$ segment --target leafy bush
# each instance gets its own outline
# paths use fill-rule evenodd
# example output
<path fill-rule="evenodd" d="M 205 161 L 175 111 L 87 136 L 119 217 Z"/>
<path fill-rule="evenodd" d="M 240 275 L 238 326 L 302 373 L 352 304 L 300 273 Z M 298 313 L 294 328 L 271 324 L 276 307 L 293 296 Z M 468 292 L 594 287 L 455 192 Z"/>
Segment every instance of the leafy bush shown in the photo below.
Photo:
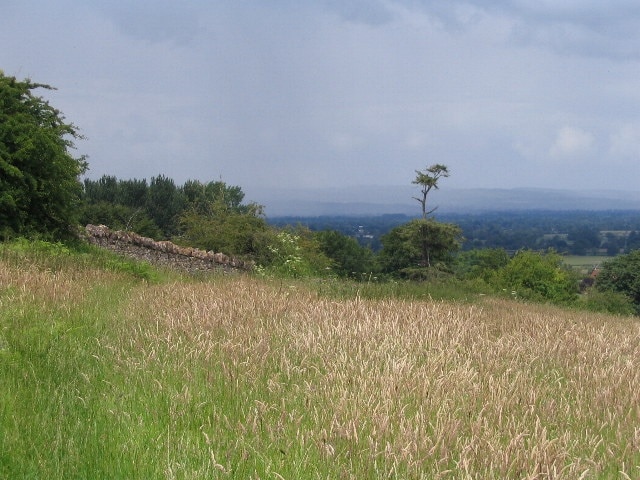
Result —
<path fill-rule="evenodd" d="M 525 299 L 537 301 L 548 301 L 559 304 L 568 304 L 574 302 L 577 298 L 577 280 L 572 272 L 563 266 L 562 257 L 554 251 L 549 251 L 545 253 L 541 253 L 528 250 L 524 250 L 517 253 L 505 266 L 498 270 L 493 281 L 495 286 L 500 289 L 512 292 L 517 296 Z"/>
<path fill-rule="evenodd" d="M 594 288 L 589 288 L 582 298 L 582 303 L 577 305 L 590 311 L 615 314 L 620 315 L 632 315 L 637 312 L 631 299 L 621 293 L 615 292 L 604 292 Z"/>
<path fill-rule="evenodd" d="M 498 270 L 508 265 L 510 259 L 508 253 L 502 248 L 496 248 L 494 249 L 478 249 L 462 252 L 457 255 L 454 269 L 457 277 L 463 279 L 475 279 L 480 278 L 487 282 L 491 282 L 495 276 Z"/>
<path fill-rule="evenodd" d="M 377 272 L 374 255 L 370 249 L 363 247 L 353 238 L 340 233 L 334 230 L 325 230 L 316 233 L 315 238 L 318 240 L 321 251 L 329 258 L 333 261 L 332 270 L 339 276 L 345 278 L 361 279 L 363 276 Z"/>
<path fill-rule="evenodd" d="M 257 269 L 260 274 L 281 276 L 294 278 L 318 276 L 325 274 L 326 270 L 330 268 L 331 262 L 320 250 L 319 246 L 308 230 L 295 232 L 283 230 L 275 234 L 267 247 L 268 254 L 263 256 L 262 260 Z"/>
<path fill-rule="evenodd" d="M 163 233 L 154 222 L 142 208 L 135 208 L 117 204 L 102 201 L 97 203 L 87 204 L 83 207 L 80 222 L 84 225 L 89 223 L 99 225 L 105 225 L 114 230 L 126 230 L 135 232 L 146 237 L 157 238 L 163 238 Z"/>
<path fill-rule="evenodd" d="M 264 235 L 269 228 L 264 219 L 252 213 L 238 213 L 231 211 L 220 204 L 211 204 L 208 211 L 204 214 L 191 210 L 183 214 L 180 219 L 181 236 L 176 241 L 195 247 L 216 252 L 222 252 L 229 255 L 235 255 L 255 258 L 264 247 Z"/>
<path fill-rule="evenodd" d="M 382 237 L 383 248 L 377 257 L 383 272 L 396 275 L 403 278 L 416 278 L 422 275 L 415 269 L 428 268 L 440 263 L 440 269 L 452 261 L 451 254 L 459 249 L 462 241 L 462 231 L 457 225 L 437 222 L 430 219 L 426 220 L 418 219 L 397 227 Z"/>
<path fill-rule="evenodd" d="M 635 307 L 636 314 L 640 314 L 640 250 L 635 250 L 630 253 L 625 255 L 621 255 L 605 262 L 602 267 L 596 281 L 596 287 L 599 291 L 623 294 L 629 298 Z"/>

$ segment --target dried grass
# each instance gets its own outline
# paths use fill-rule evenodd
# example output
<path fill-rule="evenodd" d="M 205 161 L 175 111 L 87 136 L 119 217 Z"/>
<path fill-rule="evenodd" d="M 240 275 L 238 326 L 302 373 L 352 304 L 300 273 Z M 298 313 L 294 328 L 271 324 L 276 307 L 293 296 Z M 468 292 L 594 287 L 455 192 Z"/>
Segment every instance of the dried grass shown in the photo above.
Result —
<path fill-rule="evenodd" d="M 194 379 L 199 368 L 211 376 L 221 375 L 227 388 L 237 389 L 241 420 L 229 420 L 228 412 L 212 408 L 211 427 L 201 426 L 205 435 L 216 436 L 216 424 L 239 439 L 233 446 L 226 445 L 210 451 L 218 472 L 229 471 L 258 450 L 252 436 L 263 436 L 284 452 L 298 451 L 298 461 L 317 456 L 328 464 L 339 465 L 344 478 L 362 478 L 363 473 L 418 478 L 595 478 L 640 475 L 640 324 L 636 320 L 567 311 L 500 300 L 488 300 L 480 305 L 457 305 L 448 303 L 355 300 L 334 302 L 299 288 L 282 288 L 254 279 L 242 277 L 212 283 L 157 285 L 139 290 L 126 310 L 134 333 L 128 333 L 128 346 L 120 351 L 123 366 L 140 370 L 166 368 L 185 379 Z M 187 382 L 175 396 L 175 415 L 192 402 Z"/>

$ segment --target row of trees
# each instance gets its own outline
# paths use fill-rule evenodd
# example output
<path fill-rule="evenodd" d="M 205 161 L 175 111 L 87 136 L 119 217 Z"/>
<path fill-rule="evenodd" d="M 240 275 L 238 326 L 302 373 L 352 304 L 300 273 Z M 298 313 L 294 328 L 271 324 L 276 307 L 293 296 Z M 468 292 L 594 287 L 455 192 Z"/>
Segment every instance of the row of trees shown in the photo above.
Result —
<path fill-rule="evenodd" d="M 210 216 L 246 215 L 257 216 L 262 213 L 261 207 L 255 203 L 243 204 L 244 194 L 239 186 L 229 186 L 220 180 L 204 183 L 197 180 L 190 180 L 179 186 L 171 178 L 161 175 L 152 178 L 148 183 L 146 179 L 120 180 L 113 176 L 106 175 L 97 180 L 85 179 L 83 183 L 83 206 L 80 222 L 85 223 L 96 222 L 106 224 L 113 228 L 132 230 L 144 235 L 156 238 L 169 239 L 179 234 L 181 230 L 181 222 L 187 221 L 186 212 L 199 216 Z"/>
<path fill-rule="evenodd" d="M 456 224 L 436 222 L 430 215 L 436 210 L 428 204 L 430 191 L 439 188 L 439 181 L 449 176 L 448 168 L 440 163 L 417 172 L 414 182 L 420 189 L 420 196 L 415 197 L 421 206 L 422 217 L 397 226 L 382 237 L 382 250 L 376 255 L 352 238 L 331 230 L 313 232 L 300 226 L 278 229 L 267 225 L 261 205 L 243 203 L 244 195 L 240 187 L 228 185 L 221 181 L 203 182 L 191 180 L 179 186 L 171 179 L 162 175 L 146 180 L 120 180 L 109 175 L 97 180 L 79 181 L 87 166 L 86 158 L 74 154 L 74 141 L 81 138 L 76 127 L 66 121 L 61 113 L 31 91 L 49 86 L 7 77 L 0 70 L 0 237 L 25 236 L 58 239 L 74 235 L 74 229 L 81 223 L 102 223 L 114 228 L 127 229 L 156 238 L 170 238 L 178 243 L 247 257 L 257 262 L 260 271 L 294 276 L 325 275 L 360 278 L 364 275 L 422 280 L 443 277 L 484 282 L 488 286 L 530 298 L 565 303 L 575 300 L 577 281 L 561 264 L 560 257 L 555 253 L 541 254 L 524 250 L 511 258 L 502 250 L 479 250 L 456 255 L 461 245 L 461 230 Z M 640 253 L 628 261 L 605 265 L 596 286 L 613 294 L 606 296 L 610 300 L 620 294 L 639 306 Z"/>

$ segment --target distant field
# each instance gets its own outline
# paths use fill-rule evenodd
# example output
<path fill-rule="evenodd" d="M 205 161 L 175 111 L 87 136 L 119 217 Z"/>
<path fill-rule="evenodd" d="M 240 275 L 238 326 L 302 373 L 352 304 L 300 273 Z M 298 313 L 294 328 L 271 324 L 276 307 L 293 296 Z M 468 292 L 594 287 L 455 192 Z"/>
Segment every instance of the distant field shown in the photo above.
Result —
<path fill-rule="evenodd" d="M 563 257 L 565 263 L 570 266 L 578 269 L 590 271 L 592 269 L 597 265 L 602 265 L 602 263 L 612 258 L 608 256 L 586 256 L 568 255 Z"/>

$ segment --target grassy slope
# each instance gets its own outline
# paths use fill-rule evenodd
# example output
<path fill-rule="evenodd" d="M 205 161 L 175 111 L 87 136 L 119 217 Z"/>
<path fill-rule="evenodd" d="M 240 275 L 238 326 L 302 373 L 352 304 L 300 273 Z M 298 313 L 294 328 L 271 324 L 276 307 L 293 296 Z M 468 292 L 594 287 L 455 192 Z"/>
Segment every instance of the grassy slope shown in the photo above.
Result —
<path fill-rule="evenodd" d="M 5 478 L 469 478 L 617 478 L 640 477 L 640 325 L 637 320 L 574 312 L 493 299 L 477 304 L 324 298 L 297 286 L 238 276 L 213 277 L 205 282 L 168 277 L 150 284 L 121 269 L 74 254 L 39 255 L 4 251 L 0 255 L 0 477 Z"/>

